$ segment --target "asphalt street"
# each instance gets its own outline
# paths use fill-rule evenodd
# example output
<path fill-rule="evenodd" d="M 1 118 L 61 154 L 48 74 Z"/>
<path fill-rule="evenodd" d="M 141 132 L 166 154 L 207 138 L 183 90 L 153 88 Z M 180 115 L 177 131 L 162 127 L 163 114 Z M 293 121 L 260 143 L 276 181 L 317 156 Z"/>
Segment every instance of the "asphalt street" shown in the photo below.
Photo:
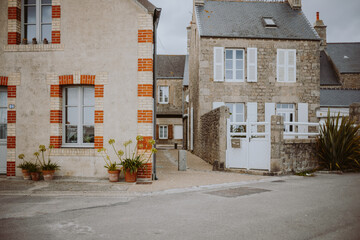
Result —
<path fill-rule="evenodd" d="M 285 176 L 273 181 L 244 184 L 228 187 L 217 187 L 195 191 L 185 191 L 137 196 L 132 197 L 110 196 L 93 197 L 89 196 L 52 196 L 0 195 L 0 239 L 8 240 L 15 239 L 53 239 L 177 239 L 291 239 L 360 239 L 360 174 L 331 175 L 321 174 L 314 177 L 305 177 Z"/>

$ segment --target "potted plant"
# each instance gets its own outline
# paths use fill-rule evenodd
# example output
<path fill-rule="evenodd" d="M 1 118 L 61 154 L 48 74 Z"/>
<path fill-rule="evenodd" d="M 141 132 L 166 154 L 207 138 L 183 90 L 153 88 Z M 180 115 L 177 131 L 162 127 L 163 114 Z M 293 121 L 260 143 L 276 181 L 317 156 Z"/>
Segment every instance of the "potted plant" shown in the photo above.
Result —
<path fill-rule="evenodd" d="M 46 181 L 50 181 L 52 180 L 56 170 L 59 170 L 60 168 L 58 164 L 51 161 L 50 157 L 51 155 L 51 150 L 54 148 L 51 144 L 49 147 L 47 159 L 47 162 L 45 159 L 45 153 L 47 150 L 45 146 L 44 145 L 40 145 L 39 147 L 39 151 L 34 153 L 37 162 L 40 162 L 40 167 L 44 177 L 45 182 Z M 40 160 L 39 156 L 41 152 L 41 160 Z"/>
<path fill-rule="evenodd" d="M 109 178 L 109 182 L 118 182 L 119 180 L 119 175 L 122 169 L 117 166 L 120 165 L 116 163 L 116 161 L 112 162 L 110 157 L 107 151 L 107 149 L 103 148 L 102 148 L 97 151 L 104 154 L 100 155 L 102 156 L 105 162 L 105 163 L 104 167 L 108 170 Z M 115 151 L 116 155 L 120 154 L 122 152 L 117 153 L 113 144 L 115 143 L 115 140 L 111 139 L 109 141 L 110 146 L 111 144 L 112 146 Z"/>
<path fill-rule="evenodd" d="M 21 154 L 17 157 L 23 161 L 23 162 L 16 167 L 19 168 L 23 171 L 22 172 L 24 180 L 31 180 L 31 176 L 29 170 L 31 163 L 31 162 L 25 160 L 25 155 L 23 154 Z"/>
<path fill-rule="evenodd" d="M 35 181 L 39 181 L 40 179 L 40 174 L 41 174 L 39 165 L 36 163 L 30 163 L 29 166 L 29 170 L 31 177 L 32 180 Z"/>

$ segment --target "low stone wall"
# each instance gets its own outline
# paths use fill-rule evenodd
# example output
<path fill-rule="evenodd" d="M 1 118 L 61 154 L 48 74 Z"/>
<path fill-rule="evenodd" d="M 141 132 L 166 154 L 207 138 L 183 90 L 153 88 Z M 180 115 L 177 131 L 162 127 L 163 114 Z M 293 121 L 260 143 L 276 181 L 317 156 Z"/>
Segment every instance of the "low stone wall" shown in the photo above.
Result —
<path fill-rule="evenodd" d="M 223 106 L 211 111 L 201 116 L 200 142 L 201 148 L 197 155 L 214 166 L 214 170 L 220 170 L 224 169 L 226 157 L 226 131 L 227 133 L 226 126 L 227 119 L 230 115 L 227 107 Z"/>

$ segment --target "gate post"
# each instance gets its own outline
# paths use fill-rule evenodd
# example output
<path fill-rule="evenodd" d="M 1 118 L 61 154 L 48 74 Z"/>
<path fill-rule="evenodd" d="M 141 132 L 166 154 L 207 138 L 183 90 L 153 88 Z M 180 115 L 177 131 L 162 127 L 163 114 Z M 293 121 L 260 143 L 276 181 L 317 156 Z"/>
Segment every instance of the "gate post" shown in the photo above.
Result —
<path fill-rule="evenodd" d="M 354 120 L 355 120 L 356 124 L 360 124 L 360 103 L 354 103 L 350 105 L 350 118 Z"/>
<path fill-rule="evenodd" d="M 284 118 L 281 116 L 280 116 L 275 115 L 271 116 L 271 153 L 270 168 L 270 172 L 277 172 L 281 171 L 282 167 L 281 152 L 281 148 L 283 144 L 284 140 L 283 136 L 284 132 Z"/>

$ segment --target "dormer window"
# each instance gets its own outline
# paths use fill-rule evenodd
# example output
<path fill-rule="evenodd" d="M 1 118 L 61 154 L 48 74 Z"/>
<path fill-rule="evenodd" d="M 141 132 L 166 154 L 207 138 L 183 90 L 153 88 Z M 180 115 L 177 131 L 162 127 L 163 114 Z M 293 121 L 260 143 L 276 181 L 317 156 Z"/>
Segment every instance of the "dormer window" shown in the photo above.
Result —
<path fill-rule="evenodd" d="M 264 17 L 263 20 L 265 24 L 266 27 L 277 27 L 276 23 L 274 22 L 273 18 L 269 17 Z"/>

